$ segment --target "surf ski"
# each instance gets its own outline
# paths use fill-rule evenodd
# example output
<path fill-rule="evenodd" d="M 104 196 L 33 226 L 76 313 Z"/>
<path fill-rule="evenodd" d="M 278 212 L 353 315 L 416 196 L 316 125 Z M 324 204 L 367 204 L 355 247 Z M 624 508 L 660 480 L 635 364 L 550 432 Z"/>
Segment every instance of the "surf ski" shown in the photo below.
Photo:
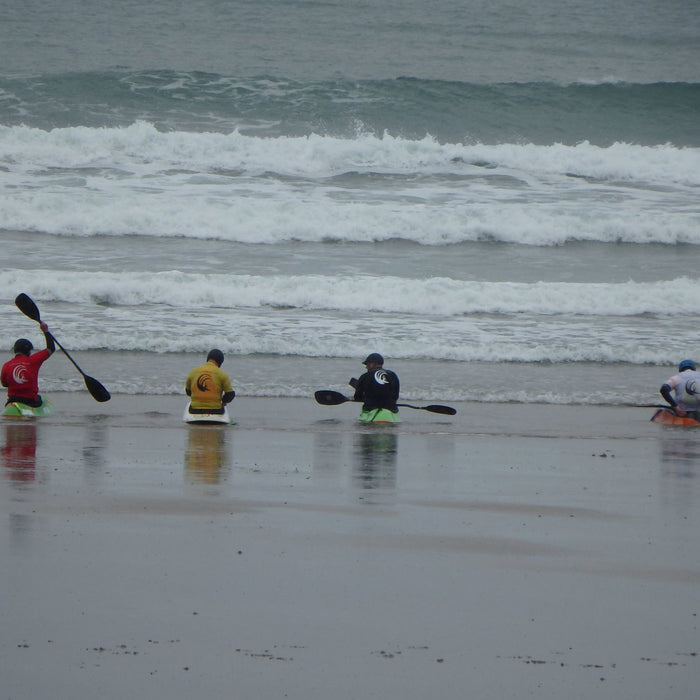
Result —
<path fill-rule="evenodd" d="M 700 421 L 694 418 L 687 416 L 680 416 L 670 409 L 661 408 L 654 414 L 650 420 L 656 424 L 685 427 L 695 427 L 700 426 Z"/>
<path fill-rule="evenodd" d="M 183 418 L 184 422 L 191 424 L 202 424 L 206 425 L 219 424 L 235 425 L 236 423 L 231 418 L 226 406 L 223 407 L 223 412 L 204 412 L 200 410 L 191 411 L 191 405 L 189 401 L 185 408 Z"/>
<path fill-rule="evenodd" d="M 53 406 L 49 400 L 43 399 L 41 406 L 32 406 L 16 401 L 6 404 L 2 412 L 2 416 L 15 417 L 25 417 L 30 418 L 47 416 L 53 413 Z"/>

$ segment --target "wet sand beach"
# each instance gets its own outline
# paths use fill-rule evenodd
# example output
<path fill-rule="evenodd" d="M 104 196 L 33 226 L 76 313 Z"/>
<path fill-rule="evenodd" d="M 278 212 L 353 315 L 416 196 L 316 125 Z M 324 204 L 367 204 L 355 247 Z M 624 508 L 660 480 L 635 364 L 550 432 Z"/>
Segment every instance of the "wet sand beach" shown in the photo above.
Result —
<path fill-rule="evenodd" d="M 149 698 L 329 699 L 518 698 L 688 699 L 695 696 L 700 675 L 700 481 L 700 432 L 650 425 L 651 408 L 459 404 L 454 418 L 404 408 L 398 426 L 363 426 L 356 422 L 357 406 L 321 407 L 309 399 L 236 398 L 232 406 L 236 427 L 190 427 L 181 422 L 184 400 L 179 397 L 116 396 L 104 405 L 81 393 L 53 395 L 56 414 L 36 422 L 3 420 L 0 492 L 1 677 L 2 699 Z"/>

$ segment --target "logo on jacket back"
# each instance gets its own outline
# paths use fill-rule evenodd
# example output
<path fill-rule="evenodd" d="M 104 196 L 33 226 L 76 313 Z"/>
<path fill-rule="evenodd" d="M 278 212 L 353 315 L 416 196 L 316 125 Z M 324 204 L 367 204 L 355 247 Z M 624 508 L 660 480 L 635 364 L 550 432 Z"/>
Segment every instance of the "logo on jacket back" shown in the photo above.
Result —
<path fill-rule="evenodd" d="M 687 406 L 695 408 L 700 407 L 700 383 L 698 383 L 697 379 L 694 378 L 687 381 L 684 386 L 684 394 L 682 399 Z"/>
<path fill-rule="evenodd" d="M 15 383 L 19 384 L 28 383 L 28 378 L 27 374 L 28 370 L 25 365 L 17 365 L 13 370 L 12 376 Z"/>
<path fill-rule="evenodd" d="M 196 384 L 199 390 L 204 393 L 208 392 L 212 389 L 213 379 L 212 375 L 208 373 L 202 373 L 197 377 Z"/>
<path fill-rule="evenodd" d="M 375 371 L 374 375 L 374 379 L 376 383 L 381 384 L 389 384 L 389 378 L 387 373 L 384 369 L 380 369 Z"/>

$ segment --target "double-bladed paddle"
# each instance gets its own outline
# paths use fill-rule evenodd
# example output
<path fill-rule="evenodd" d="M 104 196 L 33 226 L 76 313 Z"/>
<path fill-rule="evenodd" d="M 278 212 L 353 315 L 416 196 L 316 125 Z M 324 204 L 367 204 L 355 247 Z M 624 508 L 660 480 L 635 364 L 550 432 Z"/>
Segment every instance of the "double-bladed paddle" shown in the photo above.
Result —
<path fill-rule="evenodd" d="M 347 402 L 355 401 L 339 392 L 331 390 L 319 390 L 314 393 L 315 400 L 322 405 L 338 405 Z M 419 410 L 425 410 L 430 412 L 448 415 L 455 415 L 457 411 L 453 408 L 445 405 L 439 405 L 415 406 L 410 404 L 400 403 L 395 404 L 400 407 L 406 407 Z"/>
<path fill-rule="evenodd" d="M 94 399 L 99 402 L 105 402 L 110 400 L 111 396 L 109 392 L 99 381 L 85 373 L 55 337 L 49 332 L 55 343 L 83 377 L 87 389 Z M 36 322 L 41 323 L 41 319 L 39 309 L 33 300 L 26 293 L 21 293 L 15 298 L 15 303 L 19 310 L 28 317 Z"/>
<path fill-rule="evenodd" d="M 676 409 L 669 404 L 656 404 L 650 403 L 648 404 L 621 404 L 626 407 L 643 408 L 662 408 L 674 411 Z"/>

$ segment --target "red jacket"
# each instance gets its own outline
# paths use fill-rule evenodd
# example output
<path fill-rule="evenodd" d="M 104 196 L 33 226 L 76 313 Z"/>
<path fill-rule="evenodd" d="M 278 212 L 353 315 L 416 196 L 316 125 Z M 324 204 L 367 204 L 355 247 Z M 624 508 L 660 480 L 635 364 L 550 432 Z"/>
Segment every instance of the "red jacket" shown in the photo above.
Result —
<path fill-rule="evenodd" d="M 36 400 L 38 396 L 38 376 L 40 367 L 52 354 L 47 348 L 28 356 L 24 355 L 17 355 L 3 365 L 0 374 L 0 381 L 2 385 L 8 388 L 8 396 Z"/>

